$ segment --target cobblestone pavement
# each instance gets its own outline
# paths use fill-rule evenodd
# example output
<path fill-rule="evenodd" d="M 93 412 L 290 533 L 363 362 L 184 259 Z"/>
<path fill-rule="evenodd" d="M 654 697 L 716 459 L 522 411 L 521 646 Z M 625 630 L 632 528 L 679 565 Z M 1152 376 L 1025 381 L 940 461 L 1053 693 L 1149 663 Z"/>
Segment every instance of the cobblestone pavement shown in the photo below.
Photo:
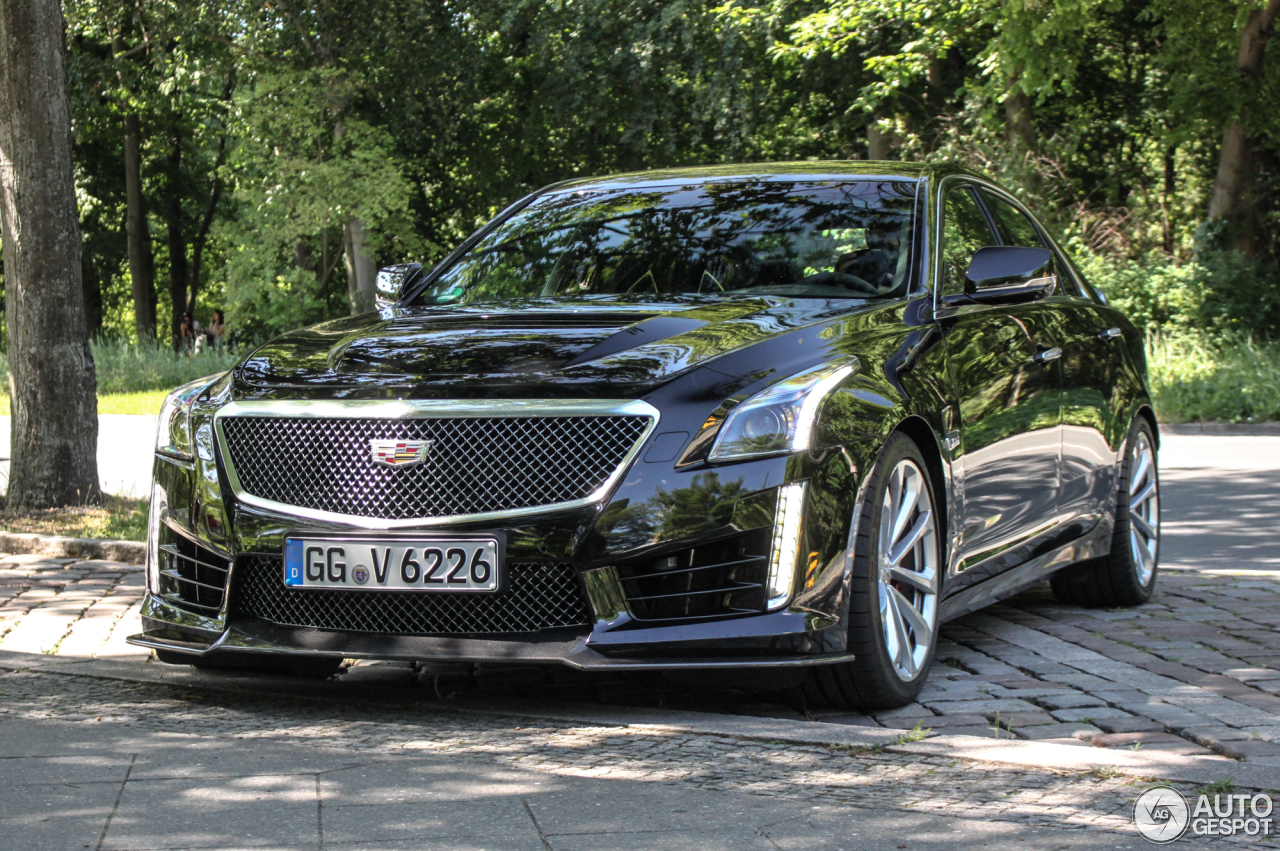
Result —
<path fill-rule="evenodd" d="M 1129 824 L 1134 798 L 1149 782 L 1111 774 L 1020 769 L 996 764 L 888 752 L 764 742 L 624 726 L 589 726 L 445 712 L 415 703 L 413 690 L 335 688 L 334 697 L 321 701 L 169 687 L 155 684 L 19 671 L 0 676 L 0 729 L 13 720 L 64 726 L 102 742 L 132 732 L 135 740 L 207 742 L 242 753 L 258 753 L 264 745 L 333 749 L 358 762 L 396 756 L 446 756 L 454 769 L 504 767 L 554 775 L 673 784 L 705 790 L 802 800 L 811 806 L 924 812 L 970 819 L 1071 828 L 1093 827 L 1118 832 L 1118 838 L 1137 841 Z M 1095 833 L 1098 847 L 1112 847 L 1112 842 Z M 1174 784 L 1186 795 L 1195 792 L 1190 784 Z M 217 755 L 205 750 L 205 761 Z"/>
<path fill-rule="evenodd" d="M 1256 572 L 1229 574 L 1180 570 L 1163 573 L 1153 602 L 1131 610 L 1088 610 L 1056 604 L 1044 586 L 946 625 L 930 678 L 917 704 L 872 717 L 810 710 L 796 696 L 745 690 L 740 681 L 701 675 L 693 687 L 652 674 L 581 674 L 569 670 L 489 665 L 356 665 L 341 677 L 346 682 L 418 683 L 435 694 L 510 695 L 779 717 L 994 737 L 1015 737 L 1072 744 L 1225 757 L 1280 766 L 1280 574 Z M 12 556 L 0 560 L 0 650 L 82 657 L 146 658 L 147 652 L 127 645 L 123 638 L 138 629 L 137 610 L 143 590 L 143 574 L 139 567 L 107 562 Z"/>
<path fill-rule="evenodd" d="M 1146 781 L 1102 772 L 1055 771 L 878 749 L 805 746 L 623 726 L 596 726 L 440 712 L 439 700 L 520 697 L 760 716 L 903 729 L 907 741 L 922 732 L 1027 738 L 1076 745 L 1217 756 L 1228 778 L 1232 759 L 1280 766 L 1280 574 L 1169 571 L 1151 604 L 1125 611 L 1086 610 L 1056 604 L 1045 587 L 945 625 L 930 681 L 917 704 L 873 717 L 811 710 L 795 697 L 743 688 L 741 682 L 701 680 L 695 688 L 651 674 L 583 674 L 568 670 L 492 665 L 356 664 L 336 680 L 330 699 L 319 701 L 24 671 L 0 675 L 0 720 L 101 725 L 222 742 L 252 740 L 388 757 L 397 754 L 435 754 L 552 775 L 652 782 L 813 802 L 814 806 L 887 808 L 1025 825 L 1092 826 L 1128 834 L 1133 799 Z M 137 565 L 13 556 L 0 559 L 0 651 L 145 662 L 150 654 L 123 642 L 137 629 L 144 574 Z"/>

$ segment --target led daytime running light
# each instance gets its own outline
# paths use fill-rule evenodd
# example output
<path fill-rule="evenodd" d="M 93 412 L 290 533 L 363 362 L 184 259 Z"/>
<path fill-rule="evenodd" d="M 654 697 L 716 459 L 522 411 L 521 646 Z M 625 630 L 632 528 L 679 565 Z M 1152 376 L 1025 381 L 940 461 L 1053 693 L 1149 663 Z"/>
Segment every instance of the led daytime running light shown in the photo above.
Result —
<path fill-rule="evenodd" d="M 790 600 L 800 548 L 807 482 L 799 482 L 779 487 L 770 556 L 767 586 L 767 609 L 771 611 L 782 607 Z"/>

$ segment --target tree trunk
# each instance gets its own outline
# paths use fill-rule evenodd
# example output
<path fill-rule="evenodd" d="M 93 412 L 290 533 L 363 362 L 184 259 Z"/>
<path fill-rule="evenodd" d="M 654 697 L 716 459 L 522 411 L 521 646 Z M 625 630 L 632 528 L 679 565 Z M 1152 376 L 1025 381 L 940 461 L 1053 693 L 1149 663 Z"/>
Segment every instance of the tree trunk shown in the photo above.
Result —
<path fill-rule="evenodd" d="M 1210 200 L 1209 217 L 1226 219 L 1231 228 L 1234 247 L 1251 256 L 1257 252 L 1258 215 L 1253 191 L 1257 176 L 1247 101 L 1239 115 L 1227 125 L 1224 131 L 1219 164 Z M 1249 16 L 1242 30 L 1237 65 L 1239 81 L 1248 101 L 1252 101 L 1259 90 L 1265 62 L 1265 50 L 1280 11 L 1280 0 L 1270 0 L 1265 8 L 1254 10 Z"/>
<path fill-rule="evenodd" d="M 187 245 L 183 231 L 181 174 L 182 142 L 181 129 L 176 114 L 173 119 L 170 149 L 167 156 L 167 171 L 166 226 L 169 254 L 172 346 L 176 350 L 182 346 L 181 336 L 182 316 L 187 307 L 188 281 Z"/>
<path fill-rule="evenodd" d="M 346 225 L 344 236 L 345 259 L 348 278 L 348 292 L 350 308 L 352 315 L 374 309 L 375 299 L 376 262 L 369 245 L 368 233 L 362 220 L 358 218 L 352 218 Z"/>
<path fill-rule="evenodd" d="M 90 339 L 96 339 L 102 330 L 102 303 L 101 280 L 93 263 L 90 251 L 82 244 L 82 288 L 86 327 L 86 331 Z"/>
<path fill-rule="evenodd" d="M 1004 102 L 1006 117 L 1006 132 L 1010 140 L 1021 147 L 1021 153 L 1035 153 L 1038 147 L 1038 141 L 1034 123 L 1034 112 L 1032 98 L 1023 91 L 1015 76 Z"/>
<path fill-rule="evenodd" d="M 187 309 L 194 316 L 196 298 L 202 283 L 203 257 L 214 217 L 217 211 L 223 189 L 223 183 L 221 170 L 225 163 L 227 144 L 227 135 L 225 129 L 219 140 L 213 170 L 213 179 L 204 213 L 192 243 L 192 264 L 187 299 Z M 229 102 L 235 85 L 235 71 L 234 65 L 227 78 L 222 97 L 223 102 Z"/>
<path fill-rule="evenodd" d="M 894 138 L 893 132 L 882 130 L 877 122 L 873 121 L 867 125 L 868 160 L 889 160 L 892 156 L 892 145 Z"/>
<path fill-rule="evenodd" d="M 1168 146 L 1165 150 L 1163 159 L 1164 171 L 1163 189 L 1161 199 L 1162 223 L 1162 247 L 1166 254 L 1173 255 L 1175 250 L 1171 208 L 1172 200 L 1176 190 L 1176 163 L 1175 159 L 1176 147 Z"/>
<path fill-rule="evenodd" d="M 156 300 L 154 282 L 154 261 L 152 253 L 146 204 L 141 182 L 140 119 L 136 113 L 128 113 L 123 117 L 127 219 L 127 238 L 137 336 L 140 342 L 155 338 Z"/>
<path fill-rule="evenodd" d="M 3 0 L 0 4 L 0 154 L 0 225 L 3 229 L 12 419 L 8 507 L 43 508 L 94 501 L 98 494 L 96 377 L 86 331 L 81 284 L 82 245 L 71 166 L 71 125 L 63 41 L 64 24 L 58 0 Z"/>
<path fill-rule="evenodd" d="M 192 244 L 192 264 L 186 309 L 194 315 L 195 301 L 202 282 L 203 256 L 214 217 L 216 213 L 223 189 L 221 170 L 224 163 L 227 138 L 225 132 L 220 138 L 214 166 L 214 177 L 204 214 Z M 231 83 L 228 83 L 228 98 Z"/>

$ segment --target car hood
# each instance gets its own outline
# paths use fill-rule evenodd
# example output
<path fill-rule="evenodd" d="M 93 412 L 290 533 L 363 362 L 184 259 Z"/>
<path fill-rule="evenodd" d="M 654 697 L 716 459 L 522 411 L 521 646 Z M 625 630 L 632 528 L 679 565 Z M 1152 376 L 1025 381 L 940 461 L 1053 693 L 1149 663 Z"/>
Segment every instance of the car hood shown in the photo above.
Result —
<path fill-rule="evenodd" d="M 447 386 L 451 396 L 468 387 L 477 395 L 584 393 L 632 397 L 725 354 L 792 330 L 847 315 L 871 303 L 851 300 L 817 300 L 774 297 L 736 299 L 686 297 L 676 300 L 618 302 L 533 300 L 495 307 L 397 308 L 345 318 L 286 334 L 253 351 L 236 370 L 236 380 L 243 390 L 323 389 L 353 394 L 413 391 L 414 395 L 431 396 Z"/>

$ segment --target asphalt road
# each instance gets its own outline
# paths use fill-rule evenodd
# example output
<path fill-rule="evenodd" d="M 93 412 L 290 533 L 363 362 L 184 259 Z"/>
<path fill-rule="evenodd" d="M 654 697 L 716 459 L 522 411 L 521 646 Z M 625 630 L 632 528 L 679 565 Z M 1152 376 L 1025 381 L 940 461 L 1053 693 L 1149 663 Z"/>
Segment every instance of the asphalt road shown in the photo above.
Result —
<path fill-rule="evenodd" d="M 1280 570 L 1280 436 L 1163 435 L 1159 458 L 1162 492 L 1161 566 L 1167 568 Z"/>
<path fill-rule="evenodd" d="M 145 496 L 149 492 L 157 417 L 133 415 L 99 415 L 98 453 L 99 477 L 100 488 L 106 493 L 137 497 Z M 8 480 L 11 416 L 0 416 L 0 491 L 6 489 Z"/>

